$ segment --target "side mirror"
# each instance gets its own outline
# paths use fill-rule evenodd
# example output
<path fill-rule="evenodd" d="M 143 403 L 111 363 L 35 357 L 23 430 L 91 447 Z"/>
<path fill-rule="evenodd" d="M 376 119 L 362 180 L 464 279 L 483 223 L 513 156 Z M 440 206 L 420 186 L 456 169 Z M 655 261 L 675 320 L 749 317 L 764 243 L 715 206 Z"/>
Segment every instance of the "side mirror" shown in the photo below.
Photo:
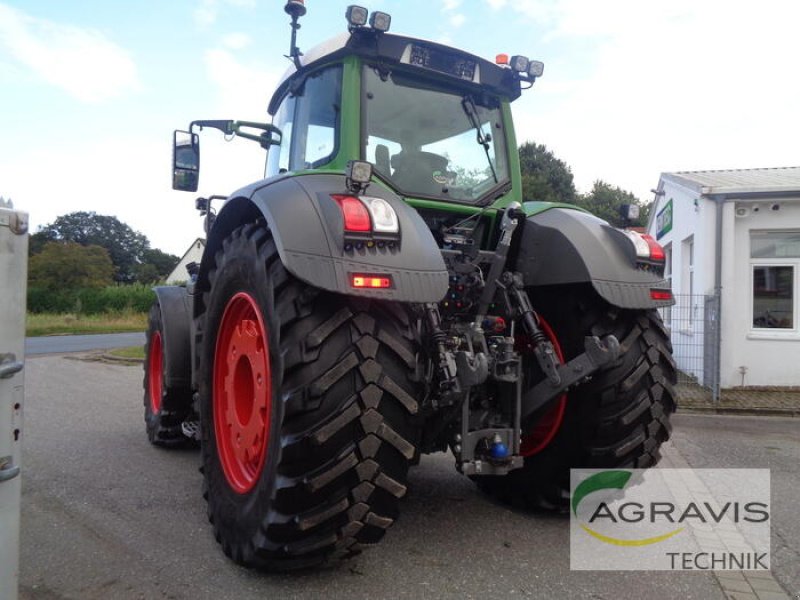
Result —
<path fill-rule="evenodd" d="M 176 130 L 174 134 L 173 149 L 173 179 L 172 186 L 174 190 L 196 192 L 198 188 L 199 176 L 199 163 L 200 159 L 199 148 L 199 134 Z"/>

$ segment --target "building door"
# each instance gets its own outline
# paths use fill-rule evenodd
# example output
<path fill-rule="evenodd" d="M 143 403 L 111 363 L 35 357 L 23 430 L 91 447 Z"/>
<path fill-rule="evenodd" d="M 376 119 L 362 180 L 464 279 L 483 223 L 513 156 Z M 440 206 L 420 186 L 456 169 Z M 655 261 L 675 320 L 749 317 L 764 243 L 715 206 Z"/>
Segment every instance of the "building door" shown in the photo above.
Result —
<path fill-rule="evenodd" d="M 9 208 L 0 197 L 0 599 L 17 599 L 19 560 L 21 480 L 20 476 L 21 462 L 25 306 L 27 271 L 27 215 Z"/>

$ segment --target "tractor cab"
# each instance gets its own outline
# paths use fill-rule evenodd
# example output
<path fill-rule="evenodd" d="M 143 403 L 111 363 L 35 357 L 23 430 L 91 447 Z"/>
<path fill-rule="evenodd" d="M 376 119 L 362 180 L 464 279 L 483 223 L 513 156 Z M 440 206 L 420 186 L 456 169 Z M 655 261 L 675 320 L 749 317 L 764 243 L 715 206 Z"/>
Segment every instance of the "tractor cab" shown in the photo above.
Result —
<path fill-rule="evenodd" d="M 351 161 L 369 162 L 372 169 L 371 180 L 385 186 L 414 205 L 414 199 L 485 207 L 503 198 L 498 207 L 521 200 L 518 159 L 509 104 L 542 73 L 543 65 L 524 56 L 499 56 L 497 64 L 442 44 L 387 33 L 392 19 L 387 13 L 373 12 L 369 19 L 367 10 L 353 5 L 346 12 L 348 31 L 302 54 L 297 48 L 294 35 L 290 55 L 292 62 L 268 105 L 273 121 L 268 135 L 254 135 L 268 151 L 266 178 L 309 170 L 344 172 Z M 241 122 L 198 122 L 192 125 L 215 127 L 241 135 L 244 127 Z M 286 9 L 295 23 L 305 11 L 298 2 L 289 2 Z M 195 182 L 197 172 L 195 168 L 187 179 Z M 175 170 L 183 169 L 176 160 Z"/>

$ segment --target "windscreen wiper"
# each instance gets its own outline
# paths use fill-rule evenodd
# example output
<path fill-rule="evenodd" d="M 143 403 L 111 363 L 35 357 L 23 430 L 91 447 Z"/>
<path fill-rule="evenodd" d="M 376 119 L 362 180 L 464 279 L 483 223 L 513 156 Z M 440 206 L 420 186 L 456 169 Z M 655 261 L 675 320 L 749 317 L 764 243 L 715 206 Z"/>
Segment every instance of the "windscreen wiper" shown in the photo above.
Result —
<path fill-rule="evenodd" d="M 473 97 L 469 94 L 462 97 L 462 107 L 470 122 L 477 133 L 477 142 L 482 145 L 485 151 L 488 163 L 495 183 L 499 182 L 495 168 L 490 155 L 490 146 L 492 139 L 491 133 L 484 134 L 476 106 Z"/>

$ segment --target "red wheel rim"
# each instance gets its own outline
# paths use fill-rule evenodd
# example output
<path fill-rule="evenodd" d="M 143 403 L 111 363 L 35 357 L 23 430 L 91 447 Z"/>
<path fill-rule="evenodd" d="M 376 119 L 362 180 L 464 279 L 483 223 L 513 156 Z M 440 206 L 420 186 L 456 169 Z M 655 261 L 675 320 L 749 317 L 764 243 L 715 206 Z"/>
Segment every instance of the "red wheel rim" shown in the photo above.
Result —
<path fill-rule="evenodd" d="M 216 342 L 213 372 L 213 416 L 218 454 L 224 475 L 234 491 L 243 495 L 253 489 L 261 474 L 267 454 L 271 408 L 271 379 L 269 361 L 269 348 L 265 325 L 255 300 L 248 293 L 240 292 L 231 298 L 224 311 Z"/>
<path fill-rule="evenodd" d="M 552 440 L 562 423 L 567 401 L 567 394 L 563 393 L 556 402 L 536 423 L 531 431 L 521 437 L 520 455 L 531 456 L 543 450 Z M 546 321 L 540 317 L 540 325 L 543 331 L 553 345 L 557 357 L 562 364 L 565 362 L 563 352 L 554 331 Z"/>
<path fill-rule="evenodd" d="M 161 333 L 156 331 L 151 335 L 148 364 L 148 391 L 150 398 L 150 406 L 152 413 L 156 414 L 160 412 L 161 408 L 163 389 L 162 369 L 163 361 L 163 353 Z"/>

